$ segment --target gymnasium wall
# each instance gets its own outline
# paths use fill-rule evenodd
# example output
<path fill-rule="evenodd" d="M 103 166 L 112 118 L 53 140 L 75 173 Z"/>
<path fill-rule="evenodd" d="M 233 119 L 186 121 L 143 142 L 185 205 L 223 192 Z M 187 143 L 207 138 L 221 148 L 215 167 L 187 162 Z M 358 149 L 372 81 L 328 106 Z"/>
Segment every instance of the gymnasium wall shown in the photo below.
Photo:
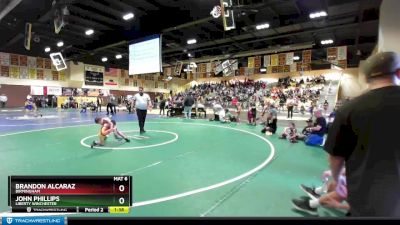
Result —
<path fill-rule="evenodd" d="M 6 107 L 14 108 L 15 107 L 20 107 L 24 106 L 24 103 L 26 99 L 26 97 L 30 92 L 30 86 L 14 85 L 9 85 L 1 84 L 0 90 L 0 94 L 5 94 L 8 98 L 7 104 Z"/>

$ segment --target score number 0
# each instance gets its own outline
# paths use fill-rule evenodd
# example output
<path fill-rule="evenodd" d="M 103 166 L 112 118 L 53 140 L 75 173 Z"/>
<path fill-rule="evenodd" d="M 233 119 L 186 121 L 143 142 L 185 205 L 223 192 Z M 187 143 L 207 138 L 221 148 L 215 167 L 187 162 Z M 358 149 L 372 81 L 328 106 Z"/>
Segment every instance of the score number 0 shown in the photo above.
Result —
<path fill-rule="evenodd" d="M 120 192 L 124 192 L 125 190 L 125 186 L 124 185 L 120 185 L 118 189 Z M 125 199 L 122 197 L 120 199 L 119 197 L 119 202 L 122 206 L 125 202 Z"/>

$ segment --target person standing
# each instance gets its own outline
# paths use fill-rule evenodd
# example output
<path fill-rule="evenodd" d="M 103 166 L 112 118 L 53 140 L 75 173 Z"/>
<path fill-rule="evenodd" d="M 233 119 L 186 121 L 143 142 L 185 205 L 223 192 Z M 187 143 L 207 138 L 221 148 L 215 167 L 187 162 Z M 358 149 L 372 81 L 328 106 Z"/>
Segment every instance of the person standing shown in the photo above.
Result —
<path fill-rule="evenodd" d="M 293 118 L 293 110 L 295 105 L 295 101 L 291 95 L 287 101 L 287 104 L 288 114 L 287 118 Z"/>
<path fill-rule="evenodd" d="M 137 113 L 137 115 L 139 123 L 140 133 L 142 134 L 146 132 L 144 129 L 145 122 L 148 108 L 150 111 L 152 108 L 151 100 L 149 95 L 145 93 L 143 93 L 143 87 L 139 87 L 139 93 L 135 94 L 132 100 L 133 100 L 132 107 Z"/>
<path fill-rule="evenodd" d="M 191 93 L 187 93 L 189 94 L 185 97 L 184 102 L 184 110 L 185 118 L 187 119 L 191 119 L 191 113 L 193 105 L 194 105 L 195 101 Z"/>
<path fill-rule="evenodd" d="M 103 101 L 101 96 L 99 94 L 97 97 L 97 108 L 96 112 L 99 112 L 97 111 L 101 112 L 101 108 Z"/>
<path fill-rule="evenodd" d="M 160 114 L 159 112 L 160 116 L 162 112 L 163 117 L 165 114 L 166 100 L 164 96 L 162 95 L 161 94 L 160 101 L 160 105 L 159 109 L 160 107 Z"/>
<path fill-rule="evenodd" d="M 400 123 L 400 88 L 397 84 L 400 80 L 400 56 L 393 52 L 383 52 L 369 57 L 361 68 L 366 76 L 369 88 L 367 92 L 347 103 L 337 110 L 334 122 L 329 130 L 328 137 L 324 147 L 329 154 L 329 162 L 334 180 L 338 183 L 338 179 L 340 172 L 345 164 L 347 177 L 348 199 L 350 206 L 350 215 L 357 217 L 400 217 L 400 143 L 398 138 Z"/>
<path fill-rule="evenodd" d="M 7 96 L 5 94 L 1 94 L 0 96 L 0 100 L 1 108 L 5 108 L 6 106 L 6 104 L 8 100 Z"/>

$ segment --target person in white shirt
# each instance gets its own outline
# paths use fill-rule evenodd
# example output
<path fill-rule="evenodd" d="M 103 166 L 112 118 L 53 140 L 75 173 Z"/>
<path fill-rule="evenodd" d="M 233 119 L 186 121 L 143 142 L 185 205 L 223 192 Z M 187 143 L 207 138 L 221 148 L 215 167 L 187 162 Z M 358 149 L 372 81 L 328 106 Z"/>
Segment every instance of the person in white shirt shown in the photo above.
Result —
<path fill-rule="evenodd" d="M 7 96 L 5 94 L 1 94 L 0 96 L 0 100 L 1 108 L 5 108 L 6 104 L 8 100 Z"/>
<path fill-rule="evenodd" d="M 135 94 L 132 100 L 133 100 L 132 106 L 133 110 L 137 112 L 138 122 L 139 120 L 140 133 L 142 134 L 146 132 L 144 129 L 145 122 L 147 113 L 147 110 L 151 110 L 152 109 L 152 105 L 150 97 L 148 94 L 143 93 L 143 87 L 139 87 L 139 93 Z"/>

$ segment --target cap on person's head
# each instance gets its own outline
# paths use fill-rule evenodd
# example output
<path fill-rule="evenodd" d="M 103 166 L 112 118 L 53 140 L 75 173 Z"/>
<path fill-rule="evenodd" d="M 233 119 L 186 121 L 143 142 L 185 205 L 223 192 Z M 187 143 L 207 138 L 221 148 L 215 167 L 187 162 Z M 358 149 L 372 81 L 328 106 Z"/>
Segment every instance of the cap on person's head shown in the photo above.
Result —
<path fill-rule="evenodd" d="M 400 57 L 397 53 L 393 52 L 382 52 L 380 53 L 379 53 L 369 57 L 365 62 L 365 63 L 362 67 L 362 69 L 367 78 L 376 77 L 384 75 L 390 75 L 395 74 L 399 69 L 400 71 Z"/>

